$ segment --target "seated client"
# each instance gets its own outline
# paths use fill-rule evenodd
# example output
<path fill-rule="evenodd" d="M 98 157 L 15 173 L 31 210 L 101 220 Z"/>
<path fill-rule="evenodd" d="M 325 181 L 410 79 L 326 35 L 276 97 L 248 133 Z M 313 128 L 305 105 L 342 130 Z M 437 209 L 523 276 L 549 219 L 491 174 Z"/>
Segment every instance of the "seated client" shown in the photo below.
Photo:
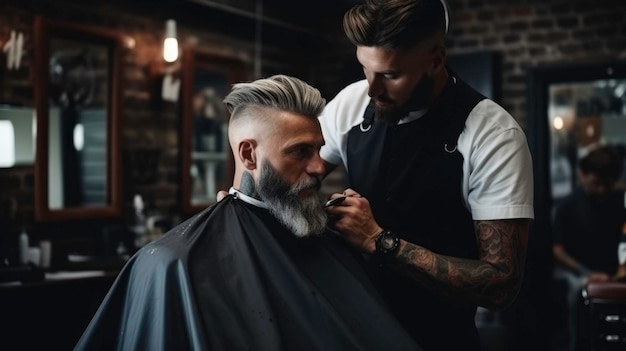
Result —
<path fill-rule="evenodd" d="M 280 75 L 247 83 L 236 83 L 224 102 L 231 113 L 228 135 L 235 162 L 235 173 L 230 195 L 166 233 L 163 237 L 143 247 L 127 262 L 76 346 L 76 350 L 401 350 L 419 349 L 390 314 L 368 279 L 359 256 L 339 237 L 326 231 L 327 218 L 319 194 L 325 165 L 318 152 L 324 142 L 317 117 L 326 103 L 318 91 L 297 78 Z"/>

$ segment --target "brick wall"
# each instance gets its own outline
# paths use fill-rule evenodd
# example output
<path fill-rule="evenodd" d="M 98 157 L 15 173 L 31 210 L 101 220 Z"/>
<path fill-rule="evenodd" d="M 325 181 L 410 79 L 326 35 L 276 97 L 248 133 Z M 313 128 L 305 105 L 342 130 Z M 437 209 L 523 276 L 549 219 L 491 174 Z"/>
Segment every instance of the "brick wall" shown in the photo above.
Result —
<path fill-rule="evenodd" d="M 502 80 L 501 103 L 526 129 L 526 90 L 527 68 L 540 65 L 563 63 L 587 63 L 626 60 L 626 2 L 619 0 L 580 0 L 574 1 L 552 0 L 519 0 L 515 1 L 503 0 L 447 0 L 451 10 L 449 49 L 450 54 L 478 51 L 496 51 L 502 55 Z"/>

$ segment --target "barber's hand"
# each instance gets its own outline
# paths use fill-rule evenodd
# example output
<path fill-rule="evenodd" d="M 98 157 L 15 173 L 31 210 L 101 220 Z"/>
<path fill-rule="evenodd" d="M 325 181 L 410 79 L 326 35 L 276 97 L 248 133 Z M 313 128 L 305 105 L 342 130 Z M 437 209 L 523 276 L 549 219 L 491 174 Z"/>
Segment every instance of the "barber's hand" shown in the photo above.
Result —
<path fill-rule="evenodd" d="M 219 190 L 216 196 L 216 198 L 218 202 L 225 198 L 228 194 L 228 192 L 223 190 Z"/>
<path fill-rule="evenodd" d="M 339 232 L 350 243 L 361 250 L 370 253 L 375 252 L 375 240 L 378 234 L 383 230 L 377 223 L 374 218 L 369 201 L 348 187 L 342 194 L 335 193 L 330 196 L 330 200 L 342 197 L 346 197 L 343 201 L 327 207 L 326 209 L 332 219 L 329 222 L 329 226 Z"/>

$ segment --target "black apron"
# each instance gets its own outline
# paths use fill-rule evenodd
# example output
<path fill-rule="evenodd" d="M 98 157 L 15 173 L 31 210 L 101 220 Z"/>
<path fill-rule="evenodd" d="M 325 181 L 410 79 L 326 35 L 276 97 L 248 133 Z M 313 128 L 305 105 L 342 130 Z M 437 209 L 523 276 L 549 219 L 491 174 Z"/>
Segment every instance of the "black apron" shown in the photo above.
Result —
<path fill-rule="evenodd" d="M 469 113 L 484 97 L 460 80 L 451 77 L 439 99 L 425 115 L 414 121 L 401 125 L 393 125 L 373 119 L 373 103 L 366 109 L 364 122 L 350 130 L 348 137 L 348 174 L 350 187 L 368 198 L 378 223 L 384 228 L 398 233 L 401 238 L 438 253 L 458 257 L 474 259 L 478 258 L 477 246 L 471 214 L 465 206 L 462 194 L 463 157 L 456 148 L 458 137 L 463 130 Z M 476 305 L 441 301 L 418 284 L 377 264 L 373 269 L 381 291 L 399 320 L 423 348 L 437 350 L 445 350 L 460 346 L 465 350 L 480 350 L 480 343 L 474 320 Z"/>

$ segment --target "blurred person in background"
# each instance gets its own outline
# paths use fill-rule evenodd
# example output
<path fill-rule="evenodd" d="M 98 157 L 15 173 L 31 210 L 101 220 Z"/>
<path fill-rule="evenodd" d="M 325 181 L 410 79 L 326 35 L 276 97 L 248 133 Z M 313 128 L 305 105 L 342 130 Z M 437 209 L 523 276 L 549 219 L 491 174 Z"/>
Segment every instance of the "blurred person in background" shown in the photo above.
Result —
<path fill-rule="evenodd" d="M 602 282 L 617 279 L 618 261 L 618 249 L 626 220 L 626 213 L 624 192 L 614 188 L 622 172 L 623 156 L 620 149 L 609 145 L 591 146 L 585 155 L 579 159 L 577 173 L 578 187 L 556 205 L 553 218 L 553 253 L 556 264 L 554 274 L 556 280 L 563 282 L 566 292 L 569 350 L 581 349 L 577 338 L 579 325 L 578 310 L 582 299 L 581 290 L 587 282 Z M 622 267 L 622 275 L 626 273 Z"/>

